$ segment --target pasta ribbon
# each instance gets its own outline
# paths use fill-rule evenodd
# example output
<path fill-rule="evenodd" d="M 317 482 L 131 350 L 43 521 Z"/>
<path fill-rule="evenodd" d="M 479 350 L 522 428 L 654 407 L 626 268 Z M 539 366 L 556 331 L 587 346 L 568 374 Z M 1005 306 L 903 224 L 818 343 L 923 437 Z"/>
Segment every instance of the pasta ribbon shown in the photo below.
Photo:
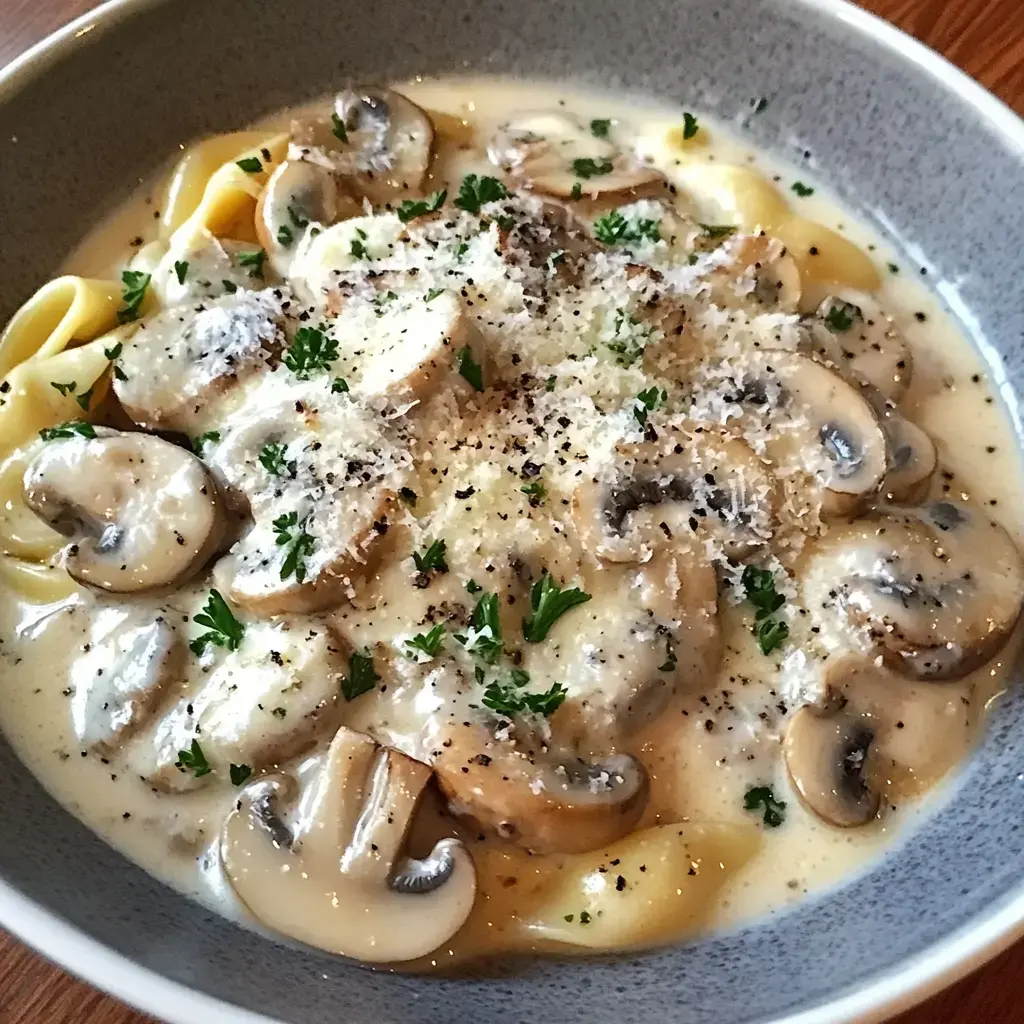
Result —
<path fill-rule="evenodd" d="M 7 556 L 0 556 L 0 582 L 30 602 L 40 604 L 47 604 L 67 598 L 80 589 L 63 568 L 35 564 Z"/>
<path fill-rule="evenodd" d="M 243 132 L 208 140 L 190 149 L 181 160 L 172 175 L 166 196 L 163 229 L 166 236 L 181 234 L 186 239 L 193 237 L 196 231 L 205 228 L 218 237 L 230 237 L 245 241 L 255 241 L 254 221 L 256 202 L 270 174 L 286 157 L 289 136 L 283 133 L 270 135 L 259 132 Z M 245 171 L 238 162 L 258 161 L 259 170 Z"/>
<path fill-rule="evenodd" d="M 0 466 L 0 549 L 6 555 L 41 562 L 49 561 L 66 544 L 66 539 L 48 525 L 28 508 L 23 497 L 23 480 L 25 471 L 33 453 L 32 447 L 19 449 L 8 456 Z"/>

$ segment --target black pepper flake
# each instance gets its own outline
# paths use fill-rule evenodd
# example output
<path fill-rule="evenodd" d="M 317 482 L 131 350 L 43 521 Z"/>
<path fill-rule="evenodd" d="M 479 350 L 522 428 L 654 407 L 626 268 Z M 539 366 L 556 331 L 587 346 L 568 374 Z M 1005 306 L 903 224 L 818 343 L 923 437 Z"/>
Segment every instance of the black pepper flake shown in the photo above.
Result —
<path fill-rule="evenodd" d="M 455 490 L 455 497 L 460 500 L 463 500 L 467 499 L 476 493 L 474 486 L 471 485 L 463 490 Z"/>

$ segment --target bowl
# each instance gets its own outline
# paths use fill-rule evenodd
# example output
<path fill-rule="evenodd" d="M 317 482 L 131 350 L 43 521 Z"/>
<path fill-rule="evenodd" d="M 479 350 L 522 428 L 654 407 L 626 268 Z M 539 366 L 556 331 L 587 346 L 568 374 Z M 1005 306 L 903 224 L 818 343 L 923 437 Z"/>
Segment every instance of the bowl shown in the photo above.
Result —
<path fill-rule="evenodd" d="M 615 91 L 654 94 L 715 116 L 775 156 L 807 168 L 908 256 L 984 354 L 1019 431 L 1015 395 L 1024 374 L 1024 311 L 1019 302 L 1024 226 L 1024 126 L 1010 111 L 935 54 L 842 0 L 565 0 L 555 5 L 542 0 L 379 0 L 368 6 L 324 0 L 271 4 L 261 0 L 113 0 L 26 54 L 0 75 L 0 220 L 6 236 L 0 257 L 0 321 L 48 277 L 83 233 L 187 139 L 233 129 L 275 109 L 325 93 L 345 78 L 389 79 L 454 70 L 565 78 Z M 159 884 L 108 847 L 53 802 L 0 740 L 0 831 L 0 923 L 72 971 L 143 1010 L 177 1024 L 296 1024 L 469 1022 L 492 1019 L 619 1024 L 656 1018 L 668 1024 L 834 1024 L 881 1019 L 949 983 L 1006 945 L 1024 929 L 1024 694 L 1002 700 L 977 751 L 942 803 L 898 850 L 862 876 L 776 916 L 678 948 L 601 960 L 533 961 L 500 978 L 395 976 L 282 945 L 238 928 Z"/>

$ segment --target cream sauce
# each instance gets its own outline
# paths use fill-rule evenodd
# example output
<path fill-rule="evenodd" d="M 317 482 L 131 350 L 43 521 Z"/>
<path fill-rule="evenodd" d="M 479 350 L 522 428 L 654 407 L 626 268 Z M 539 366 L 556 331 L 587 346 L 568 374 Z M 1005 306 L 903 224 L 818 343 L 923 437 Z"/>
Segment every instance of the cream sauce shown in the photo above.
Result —
<path fill-rule="evenodd" d="M 914 686 L 917 715 L 902 738 L 904 760 L 918 767 L 912 778 L 892 781 L 886 813 L 869 827 L 843 831 L 828 827 L 807 811 L 787 784 L 778 758 L 789 715 L 801 701 L 800 666 L 790 661 L 782 675 L 758 650 L 749 633 L 750 607 L 722 602 L 725 657 L 712 686 L 680 698 L 653 723 L 625 741 L 647 767 L 653 790 L 641 826 L 681 824 L 694 861 L 707 863 L 705 872 L 658 875 L 659 889 L 637 893 L 637 905 L 651 908 L 675 891 L 680 901 L 645 927 L 602 925 L 588 944 L 648 944 L 732 925 L 784 907 L 869 866 L 907 832 L 940 790 L 932 789 L 965 757 L 987 709 L 1004 687 L 1016 640 L 991 663 L 959 683 Z M 916 267 L 875 240 L 867 228 L 842 212 L 819 181 L 768 161 L 718 127 L 703 123 L 697 139 L 682 145 L 679 111 L 558 88 L 480 79 L 416 80 L 398 88 L 434 115 L 442 144 L 425 191 L 446 183 L 451 191 L 466 172 L 495 173 L 473 141 L 487 138 L 511 109 L 561 110 L 612 121 L 684 193 L 692 193 L 700 164 L 731 164 L 778 183 L 791 210 L 869 251 L 882 279 L 876 297 L 900 320 L 914 355 L 914 379 L 900 411 L 928 432 L 937 445 L 940 466 L 932 493 L 985 505 L 1017 540 L 1024 530 L 1024 484 L 1014 432 L 987 369 L 925 288 Z M 30 605 L 8 596 L 0 605 L 4 678 L 0 725 L 23 761 L 60 802 L 113 845 L 170 885 L 231 917 L 253 924 L 222 873 L 216 838 L 238 792 L 223 779 L 191 792 L 168 792 L 146 760 L 154 754 L 145 737 L 106 758 L 82 748 L 74 727 L 82 669 L 105 603 L 83 592 L 51 606 Z M 517 848 L 478 838 L 428 803 L 416 821 L 414 848 L 440 835 L 461 834 L 477 862 L 481 892 L 466 928 L 421 966 L 447 967 L 469 958 L 501 951 L 556 948 L 580 951 L 581 931 L 572 931 L 578 888 L 562 881 L 597 866 L 602 854 L 529 856 Z M 452 571 L 426 591 L 410 587 L 408 566 L 385 569 L 358 601 L 332 614 L 354 645 L 390 644 L 423 619 L 426 605 L 465 600 L 461 581 L 481 568 L 454 537 L 447 550 Z M 431 706 L 432 686 L 409 668 L 410 678 L 345 709 L 346 724 L 373 729 L 414 758 L 430 755 L 444 721 Z M 65 272 L 110 277 L 158 235 L 160 188 L 150 184 L 70 256 Z M 742 803 L 749 787 L 770 784 L 787 805 L 785 827 L 765 830 Z M 139 597 L 138 608 L 187 620 L 201 608 L 209 583 L 200 581 L 165 599 Z M 571 650 L 577 628 L 567 618 L 534 668 L 540 680 L 558 661 L 559 643 Z M 731 220 L 743 202 L 717 202 L 713 190 L 696 196 L 704 222 Z M 595 602 L 580 613 L 614 615 L 616 603 L 597 611 L 612 582 L 592 574 L 587 583 Z M 313 778 L 323 755 L 323 742 L 294 769 L 301 778 Z M 780 217 L 780 234 L 799 238 L 806 228 L 794 212 Z M 185 703 L 208 682 L 206 665 L 191 668 Z M 947 724 L 939 756 L 926 740 L 938 721 Z M 797 179 L 815 186 L 813 197 L 797 197 L 789 187 Z M 864 277 L 857 258 L 848 263 L 854 284 Z M 827 251 L 826 258 L 843 265 L 842 244 Z M 556 571 L 558 537 L 547 564 Z M 331 665 L 315 661 L 312 671 L 331 672 Z"/>

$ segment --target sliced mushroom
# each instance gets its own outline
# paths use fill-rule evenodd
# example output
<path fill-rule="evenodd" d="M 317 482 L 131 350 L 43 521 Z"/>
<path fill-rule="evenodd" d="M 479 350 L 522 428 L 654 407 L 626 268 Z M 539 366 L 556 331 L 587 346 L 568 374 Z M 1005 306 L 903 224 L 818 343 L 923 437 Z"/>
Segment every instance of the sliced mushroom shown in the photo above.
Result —
<path fill-rule="evenodd" d="M 220 543 L 223 530 L 222 506 L 215 483 L 200 460 L 187 451 L 154 436 L 95 428 L 96 438 L 77 436 L 48 442 L 25 471 L 25 502 L 47 523 L 72 540 L 62 554 L 65 567 L 74 580 L 105 590 L 126 593 L 158 588 L 185 581 L 205 565 Z"/>
<path fill-rule="evenodd" d="M 267 279 L 274 276 L 260 260 L 259 246 L 252 242 L 218 238 L 202 227 L 189 237 L 175 236 L 173 247 L 167 248 L 153 270 L 153 288 L 163 306 L 178 306 L 205 302 L 239 290 L 258 291 L 266 287 Z"/>
<path fill-rule="evenodd" d="M 539 742 L 533 750 L 496 738 L 484 725 L 467 722 L 454 725 L 433 763 L 440 786 L 455 813 L 470 817 L 482 827 L 537 853 L 588 851 L 631 832 L 643 812 L 650 788 L 643 766 L 630 755 L 616 754 L 593 760 L 541 750 Z"/>
<path fill-rule="evenodd" d="M 618 447 L 618 461 L 610 477 L 592 480 L 578 487 L 573 497 L 573 519 L 584 546 L 597 557 L 613 561 L 644 561 L 654 549 L 676 546 L 682 537 L 685 545 L 694 534 L 711 536 L 722 543 L 731 555 L 738 556 L 770 540 L 774 528 L 777 502 L 773 477 L 762 460 L 741 440 L 696 425 L 689 430 L 679 429 L 664 432 L 657 441 Z"/>
<path fill-rule="evenodd" d="M 183 675 L 185 644 L 165 614 L 154 615 L 147 609 L 101 609 L 85 653 L 72 663 L 70 682 L 73 693 L 71 707 L 75 732 L 82 744 L 109 754 L 129 738 L 152 713 L 168 690 Z"/>
<path fill-rule="evenodd" d="M 225 823 L 221 844 L 221 858 L 234 891 L 259 920 L 280 933 L 326 951 L 370 962 L 409 961 L 428 954 L 453 936 L 469 916 L 475 898 L 476 878 L 472 859 L 460 842 L 449 839 L 438 841 L 430 855 L 420 862 L 401 858 L 401 851 L 419 798 L 430 777 L 430 769 L 395 751 L 381 748 L 365 736 L 342 727 L 335 736 L 298 825 L 289 828 L 282 816 L 295 791 L 289 779 L 271 776 L 248 786 Z"/>
<path fill-rule="evenodd" d="M 783 745 L 783 756 L 791 781 L 805 806 L 826 823 L 842 828 L 858 827 L 866 824 L 876 817 L 880 806 L 880 792 L 873 783 L 870 762 L 875 735 L 870 723 L 852 710 L 841 695 L 831 692 L 823 708 L 805 707 L 796 712 L 788 727 Z"/>
<path fill-rule="evenodd" d="M 747 309 L 755 314 L 767 310 L 795 314 L 801 297 L 801 281 L 798 266 L 782 242 L 763 233 L 756 235 L 741 235 L 727 243 L 730 261 L 714 269 L 710 276 L 711 301 L 722 307 Z"/>
<path fill-rule="evenodd" d="M 317 164 L 340 175 L 354 194 L 364 196 L 375 206 L 393 202 L 402 193 L 414 193 L 422 187 L 430 163 L 434 132 L 429 116 L 412 101 L 392 90 L 361 87 L 339 93 L 330 111 L 293 123 L 289 160 L 303 160 Z"/>
<path fill-rule="evenodd" d="M 544 296 L 553 280 L 566 287 L 579 284 L 587 259 L 598 250 L 583 226 L 566 207 L 552 203 L 544 203 L 536 217 L 515 217 L 511 227 L 499 229 L 499 246 L 506 261 L 523 272 L 523 284 L 528 294 Z"/>
<path fill-rule="evenodd" d="M 890 465 L 883 483 L 882 494 L 887 502 L 910 504 L 923 500 L 928 494 L 937 465 L 937 454 L 935 445 L 927 433 L 911 421 L 891 410 L 887 410 L 879 419 L 887 438 L 890 455 Z"/>
<path fill-rule="evenodd" d="M 149 430 L 174 430 L 192 434 L 210 400 L 262 368 L 282 344 L 280 300 L 271 292 L 238 291 L 193 307 L 178 307 L 165 310 L 146 320 L 130 341 L 126 342 L 117 360 L 113 387 L 123 407 L 134 422 Z"/>
<path fill-rule="evenodd" d="M 913 366 L 911 350 L 903 334 L 872 298 L 859 293 L 845 292 L 826 298 L 817 311 L 817 316 L 809 322 L 806 344 L 814 354 L 835 366 L 839 372 L 870 385 L 879 391 L 887 401 L 895 405 L 901 400 L 910 384 Z"/>
<path fill-rule="evenodd" d="M 907 676 L 940 681 L 960 678 L 992 657 L 1005 642 L 1018 619 L 1024 595 L 1024 561 L 1012 539 L 1003 528 L 976 509 L 965 504 L 939 501 L 915 508 L 893 508 L 877 518 L 859 521 L 831 532 L 811 557 L 804 572 L 804 595 L 809 609 L 826 623 L 833 608 L 866 631 L 888 663 Z"/>
<path fill-rule="evenodd" d="M 581 195 L 587 198 L 624 203 L 645 195 L 660 193 L 665 187 L 664 176 L 652 167 L 640 163 L 634 155 L 625 153 L 607 139 L 596 138 L 578 118 L 565 112 L 535 111 L 515 114 L 498 129 L 489 147 L 490 159 L 504 171 L 513 185 L 562 198 Z"/>
<path fill-rule="evenodd" d="M 828 368 L 806 356 L 791 352 L 764 350 L 746 355 L 746 374 L 737 400 L 770 421 L 779 410 L 785 418 L 773 423 L 784 431 L 780 446 L 801 452 L 807 466 L 815 471 L 823 483 L 821 511 L 824 516 L 850 515 L 870 504 L 879 491 L 888 466 L 887 442 L 874 409 L 860 391 Z"/>

